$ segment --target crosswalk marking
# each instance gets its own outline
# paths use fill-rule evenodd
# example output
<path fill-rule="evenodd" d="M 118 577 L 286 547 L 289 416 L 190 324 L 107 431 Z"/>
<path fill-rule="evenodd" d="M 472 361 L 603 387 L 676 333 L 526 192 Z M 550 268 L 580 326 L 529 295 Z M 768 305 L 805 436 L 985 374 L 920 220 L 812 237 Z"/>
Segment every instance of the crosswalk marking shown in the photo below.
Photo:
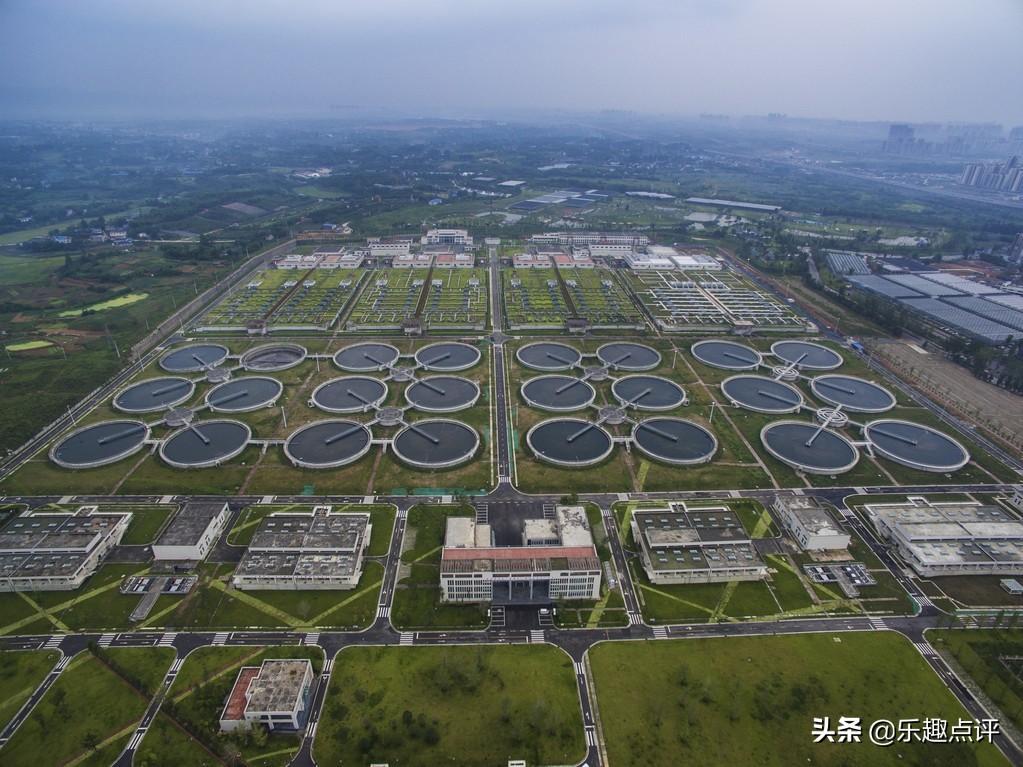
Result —
<path fill-rule="evenodd" d="M 887 629 L 887 625 L 882 618 L 871 617 L 869 620 L 872 628 L 876 630 L 883 630 Z"/>
<path fill-rule="evenodd" d="M 326 677 L 331 674 L 332 670 L 333 659 L 328 659 L 323 666 L 322 675 Z"/>
<path fill-rule="evenodd" d="M 54 649 L 58 648 L 63 641 L 64 637 L 60 635 L 54 635 L 56 636 L 51 636 L 44 646 L 47 649 Z"/>
<path fill-rule="evenodd" d="M 630 625 L 639 625 L 641 622 L 641 616 L 637 613 L 629 610 L 628 616 Z"/>
<path fill-rule="evenodd" d="M 556 515 L 555 510 L 555 504 L 551 503 L 544 503 L 543 506 L 543 512 L 544 518 L 549 519 L 554 519 Z"/>
<path fill-rule="evenodd" d="M 668 639 L 668 631 L 666 627 L 662 626 L 658 626 L 653 628 L 653 634 L 655 639 Z"/>
<path fill-rule="evenodd" d="M 544 630 L 540 629 L 535 629 L 529 631 L 529 638 L 530 642 L 537 643 L 541 643 L 545 641 L 545 634 Z"/>
<path fill-rule="evenodd" d="M 592 747 L 597 745 L 595 729 L 594 725 L 586 725 L 585 730 L 585 734 L 586 738 L 587 746 Z"/>
<path fill-rule="evenodd" d="M 398 510 L 398 514 L 397 516 L 398 520 L 402 520 L 406 519 L 407 514 L 407 510 L 405 509 L 400 509 Z"/>
<path fill-rule="evenodd" d="M 927 596 L 923 594 L 920 594 L 913 597 L 920 605 L 922 607 L 934 607 L 932 600 Z"/>
<path fill-rule="evenodd" d="M 98 645 L 101 647 L 109 647 L 117 635 L 115 634 L 102 634 L 98 641 Z"/>
<path fill-rule="evenodd" d="M 489 504 L 484 502 L 475 504 L 476 518 L 476 522 L 479 524 L 489 524 Z"/>
<path fill-rule="evenodd" d="M 230 632 L 219 632 L 214 635 L 213 644 L 216 645 L 225 645 L 230 635 Z"/>
<path fill-rule="evenodd" d="M 414 644 L 414 634 L 410 632 L 401 632 L 399 640 L 399 644 L 407 646 Z"/>
<path fill-rule="evenodd" d="M 169 669 L 168 676 L 176 674 L 180 669 L 184 662 L 185 658 L 176 658 Z"/>
<path fill-rule="evenodd" d="M 63 670 L 67 666 L 70 661 L 70 656 L 63 656 L 53 670 L 55 672 L 59 672 Z"/>
<path fill-rule="evenodd" d="M 172 632 L 164 633 L 158 642 L 156 646 L 163 647 L 171 647 L 178 633 Z"/>
<path fill-rule="evenodd" d="M 582 663 L 578 661 L 573 661 L 574 668 L 576 674 L 580 676 L 584 676 L 584 668 Z"/>
<path fill-rule="evenodd" d="M 63 496 L 58 500 L 58 504 L 62 505 L 66 505 L 72 503 L 74 496 L 66 495 L 68 496 Z"/>
<path fill-rule="evenodd" d="M 310 632 L 305 635 L 303 641 L 304 645 L 314 645 L 318 644 L 320 636 L 320 632 Z"/>
<path fill-rule="evenodd" d="M 127 749 L 129 751 L 135 751 L 141 743 L 147 731 L 147 727 L 142 727 L 137 730 L 129 742 Z"/>
<path fill-rule="evenodd" d="M 377 618 L 389 618 L 390 614 L 390 605 L 383 604 L 378 605 Z"/>
<path fill-rule="evenodd" d="M 263 504 L 273 504 L 275 496 L 270 495 L 266 495 L 261 498 L 260 503 Z"/>
<path fill-rule="evenodd" d="M 165 495 L 160 498 L 159 505 L 167 505 L 172 503 L 173 499 L 173 495 Z"/>
<path fill-rule="evenodd" d="M 915 642 L 914 644 L 925 657 L 938 657 L 938 653 L 926 642 Z"/>
<path fill-rule="evenodd" d="M 505 608 L 502 606 L 492 606 L 491 611 L 491 627 L 496 628 L 504 628 L 506 621 Z"/>

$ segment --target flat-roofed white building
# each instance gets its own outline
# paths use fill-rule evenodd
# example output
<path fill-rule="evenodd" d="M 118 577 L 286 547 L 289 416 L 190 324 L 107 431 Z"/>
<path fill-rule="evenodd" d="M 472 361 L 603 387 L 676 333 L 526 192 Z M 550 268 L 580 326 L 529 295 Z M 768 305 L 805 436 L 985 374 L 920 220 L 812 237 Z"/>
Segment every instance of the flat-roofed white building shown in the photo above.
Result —
<path fill-rule="evenodd" d="M 334 513 L 331 506 L 316 506 L 310 511 L 275 512 L 264 518 L 232 576 L 232 585 L 241 590 L 347 590 L 357 587 L 362 574 L 364 554 L 372 533 L 369 513 Z"/>
<path fill-rule="evenodd" d="M 373 239 L 367 240 L 367 249 L 372 257 L 391 257 L 405 255 L 410 252 L 411 244 L 411 240 Z"/>
<path fill-rule="evenodd" d="M 393 268 L 429 268 L 433 262 L 433 254 L 429 253 L 410 253 L 395 257 L 392 262 Z"/>
<path fill-rule="evenodd" d="M 833 517 L 816 499 L 806 496 L 779 494 L 774 499 L 774 509 L 779 520 L 804 550 L 837 550 L 847 548 L 850 542 L 850 536 L 842 531 Z"/>
<path fill-rule="evenodd" d="M 921 576 L 976 574 L 993 575 L 1023 574 L 1023 522 L 1005 508 L 973 502 L 932 502 L 923 497 L 909 497 L 906 502 L 867 504 L 864 508 L 881 537 L 892 542 L 901 558 Z"/>
<path fill-rule="evenodd" d="M 522 546 L 493 546 L 490 526 L 469 517 L 452 517 L 447 520 L 441 567 L 442 601 L 452 602 L 545 603 L 560 600 L 597 600 L 600 596 L 601 567 L 583 507 L 558 507 L 554 519 L 525 520 Z"/>
<path fill-rule="evenodd" d="M 540 253 L 518 253 L 513 256 L 513 266 L 517 269 L 546 268 L 551 268 L 551 260 L 548 255 Z"/>
<path fill-rule="evenodd" d="M 308 717 L 313 679 L 312 663 L 307 659 L 265 659 L 259 667 L 244 666 L 240 670 L 220 716 L 220 730 L 226 733 L 244 731 L 258 725 L 262 725 L 273 731 L 297 731 L 305 727 Z"/>
<path fill-rule="evenodd" d="M 612 246 L 619 245 L 634 249 L 644 249 L 649 243 L 649 238 L 645 235 L 632 232 L 588 232 L 584 231 L 574 232 L 549 232 L 532 235 L 529 240 L 535 244 L 542 244 L 568 246 L 586 246 L 591 248 L 595 245 L 600 246 Z"/>
<path fill-rule="evenodd" d="M 737 513 L 726 506 L 689 506 L 680 502 L 656 509 L 642 509 L 634 511 L 630 523 L 634 539 L 640 548 L 642 566 L 651 582 L 657 584 L 682 584 L 766 579 L 768 573 Z"/>
<path fill-rule="evenodd" d="M 630 250 L 620 256 L 632 270 L 651 270 L 670 271 L 677 268 L 674 261 L 670 258 L 665 256 L 657 256 L 644 252 L 636 252 Z"/>
<path fill-rule="evenodd" d="M 431 229 L 421 238 L 421 244 L 425 245 L 446 244 L 461 245 L 470 248 L 474 246 L 473 237 L 464 229 Z"/>
<path fill-rule="evenodd" d="M 63 591 L 76 589 L 99 568 L 109 553 L 120 541 L 130 522 L 130 512 L 98 511 L 97 506 L 82 506 L 74 512 L 53 512 L 31 511 L 14 518 L 0 532 L 0 591 Z"/>
<path fill-rule="evenodd" d="M 177 512 L 152 547 L 153 556 L 156 560 L 177 561 L 192 561 L 196 562 L 204 560 L 224 530 L 231 513 L 227 502 L 188 502 Z"/>
<path fill-rule="evenodd" d="M 450 269 L 461 268 L 465 269 L 472 268 L 475 263 L 475 258 L 471 253 L 458 252 L 435 253 L 434 267 L 441 269 Z"/>

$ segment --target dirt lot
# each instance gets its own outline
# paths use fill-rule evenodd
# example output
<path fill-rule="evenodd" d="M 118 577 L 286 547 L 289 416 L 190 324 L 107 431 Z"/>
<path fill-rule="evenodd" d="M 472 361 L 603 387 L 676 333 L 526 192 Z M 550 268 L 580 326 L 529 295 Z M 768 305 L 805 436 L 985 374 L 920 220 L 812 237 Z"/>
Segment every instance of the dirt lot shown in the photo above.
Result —
<path fill-rule="evenodd" d="M 930 397 L 973 421 L 986 432 L 1013 449 L 1018 454 L 1023 453 L 1023 398 L 977 379 L 970 372 L 934 353 L 922 353 L 905 342 L 883 339 L 871 339 L 868 344 L 870 351 L 890 365 L 900 376 L 910 381 Z"/>

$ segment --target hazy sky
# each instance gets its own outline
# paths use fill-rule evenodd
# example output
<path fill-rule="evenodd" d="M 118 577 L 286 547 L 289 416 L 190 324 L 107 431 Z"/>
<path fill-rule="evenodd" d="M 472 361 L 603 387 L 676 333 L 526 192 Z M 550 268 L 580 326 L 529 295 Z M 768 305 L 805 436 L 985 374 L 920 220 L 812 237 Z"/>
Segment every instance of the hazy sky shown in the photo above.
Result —
<path fill-rule="evenodd" d="M 244 0 L 0 0 L 0 116 L 147 117 L 337 114 L 336 104 L 422 115 L 488 115 L 521 110 L 622 108 L 652 113 L 787 114 L 855 119 L 996 121 L 1023 125 L 1023 0 Z"/>

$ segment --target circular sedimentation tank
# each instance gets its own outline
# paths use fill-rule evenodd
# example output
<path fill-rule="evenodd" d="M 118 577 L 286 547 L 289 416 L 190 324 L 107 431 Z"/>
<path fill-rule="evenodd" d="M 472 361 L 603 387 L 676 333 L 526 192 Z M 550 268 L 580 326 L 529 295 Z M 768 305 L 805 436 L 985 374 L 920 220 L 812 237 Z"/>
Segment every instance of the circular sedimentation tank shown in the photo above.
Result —
<path fill-rule="evenodd" d="M 235 413 L 248 412 L 274 405 L 284 390 L 282 383 L 274 378 L 262 376 L 251 376 L 235 379 L 217 386 L 207 393 L 205 400 L 212 411 Z"/>
<path fill-rule="evenodd" d="M 572 376 L 552 374 L 535 377 L 523 383 L 519 389 L 523 398 L 532 408 L 553 412 L 567 412 L 585 408 L 594 402 L 596 395 L 595 389 L 587 382 Z"/>
<path fill-rule="evenodd" d="M 694 465 L 706 463 L 712 459 L 718 448 L 718 441 L 711 432 L 698 424 L 683 419 L 660 417 L 653 417 L 635 424 L 632 433 L 633 444 L 644 454 L 656 460 L 673 465 Z"/>
<path fill-rule="evenodd" d="M 386 398 L 388 393 L 387 385 L 378 379 L 366 376 L 348 376 L 330 380 L 319 385 L 312 393 L 310 404 L 324 411 L 334 413 L 345 413 L 366 412 L 380 406 Z"/>
<path fill-rule="evenodd" d="M 170 465 L 179 468 L 203 468 L 217 466 L 239 455 L 246 447 L 251 437 L 251 430 L 247 425 L 238 421 L 224 419 L 196 422 L 177 431 L 171 435 L 161 444 L 159 452 L 162 459 Z"/>
<path fill-rule="evenodd" d="M 480 395 L 480 388 L 475 382 L 462 377 L 441 375 L 422 378 L 405 390 L 405 398 L 408 404 L 420 411 L 437 413 L 454 412 L 468 408 L 475 404 Z"/>
<path fill-rule="evenodd" d="M 789 364 L 794 364 L 797 369 L 804 370 L 832 370 L 842 365 L 844 361 L 840 354 L 829 348 L 816 343 L 792 340 L 775 342 L 771 347 L 771 354 Z"/>
<path fill-rule="evenodd" d="M 369 451 L 372 445 L 372 436 L 368 427 L 354 421 L 337 419 L 317 421 L 306 425 L 296 431 L 289 437 L 284 446 L 284 454 L 292 464 L 304 468 L 320 469 L 340 467 L 355 462 Z"/>
<path fill-rule="evenodd" d="M 704 340 L 692 345 L 691 352 L 696 359 L 705 364 L 716 368 L 730 370 L 754 370 L 762 364 L 762 356 L 758 351 L 746 345 L 726 340 Z"/>
<path fill-rule="evenodd" d="M 797 412 L 804 403 L 802 394 L 794 386 L 768 377 L 756 375 L 737 375 L 729 378 L 722 382 L 721 389 L 725 396 L 734 404 L 756 412 L 778 414 Z"/>
<path fill-rule="evenodd" d="M 181 373 L 186 372 L 197 372 L 217 365 L 227 358 L 229 351 L 225 346 L 217 344 L 195 344 L 180 348 L 170 352 L 162 357 L 159 363 L 161 367 L 169 372 Z"/>
<path fill-rule="evenodd" d="M 855 466 L 859 458 L 859 452 L 849 439 L 834 431 L 805 421 L 778 421 L 764 427 L 761 433 L 761 442 L 772 456 L 793 468 L 809 473 L 831 475 L 847 472 Z"/>
<path fill-rule="evenodd" d="M 270 372 L 287 370 L 300 364 L 306 359 L 307 351 L 304 347 L 297 344 L 283 343 L 274 343 L 258 346 L 244 353 L 240 359 L 240 363 L 244 369 L 252 371 Z"/>
<path fill-rule="evenodd" d="M 632 371 L 644 371 L 656 368 L 661 363 L 661 355 L 657 350 L 645 345 L 631 342 L 610 342 L 598 347 L 596 354 L 598 359 L 605 365 L 615 370 Z"/>
<path fill-rule="evenodd" d="M 112 404 L 115 409 L 130 413 L 144 413 L 160 411 L 185 402 L 192 396 L 196 385 L 187 378 L 166 376 L 144 380 L 123 388 L 113 399 Z"/>
<path fill-rule="evenodd" d="M 366 372 L 383 370 L 396 363 L 400 355 L 399 350 L 392 345 L 378 342 L 366 342 L 356 344 L 343 348 L 334 354 L 333 361 L 338 368 L 351 372 Z"/>
<path fill-rule="evenodd" d="M 816 397 L 830 404 L 843 406 L 847 410 L 868 413 L 879 413 L 889 410 L 895 406 L 896 398 L 889 390 L 873 382 L 853 376 L 833 374 L 814 377 L 810 382 L 811 389 Z"/>
<path fill-rule="evenodd" d="M 621 405 L 647 411 L 661 411 L 674 409 L 686 403 L 686 395 L 684 389 L 673 381 L 659 376 L 643 375 L 632 375 L 617 379 L 612 385 L 612 393 Z"/>
<path fill-rule="evenodd" d="M 482 355 L 479 349 L 468 344 L 457 342 L 440 342 L 425 346 L 417 350 L 415 354 L 415 361 L 426 370 L 452 372 L 466 370 L 478 364 Z"/>
<path fill-rule="evenodd" d="M 535 342 L 520 347 L 516 352 L 516 359 L 524 366 L 535 370 L 555 372 L 569 370 L 580 362 L 583 355 L 575 348 L 565 344 L 554 342 Z"/>
<path fill-rule="evenodd" d="M 59 466 L 71 469 L 79 469 L 97 467 L 116 462 L 137 452 L 141 449 L 149 435 L 149 429 L 143 422 L 134 420 L 112 420 L 98 423 L 76 429 L 56 443 L 50 450 L 50 459 Z"/>
<path fill-rule="evenodd" d="M 870 443 L 874 453 L 905 466 L 925 471 L 939 473 L 953 472 L 963 467 L 970 459 L 969 453 L 963 445 L 955 439 L 928 426 L 896 419 L 883 419 L 870 422 L 863 429 L 864 436 Z"/>
<path fill-rule="evenodd" d="M 396 434 L 392 442 L 392 449 L 399 460 L 415 468 L 428 469 L 440 469 L 452 467 L 465 463 L 473 457 L 480 445 L 480 439 L 476 431 L 467 425 L 457 421 L 446 419 L 430 419 L 411 423 Z"/>
<path fill-rule="evenodd" d="M 614 444 L 611 435 L 601 427 L 592 422 L 576 418 L 560 418 L 544 421 L 533 426 L 526 434 L 526 443 L 538 459 L 558 466 L 576 468 L 590 466 L 601 462 L 612 452 Z"/>

